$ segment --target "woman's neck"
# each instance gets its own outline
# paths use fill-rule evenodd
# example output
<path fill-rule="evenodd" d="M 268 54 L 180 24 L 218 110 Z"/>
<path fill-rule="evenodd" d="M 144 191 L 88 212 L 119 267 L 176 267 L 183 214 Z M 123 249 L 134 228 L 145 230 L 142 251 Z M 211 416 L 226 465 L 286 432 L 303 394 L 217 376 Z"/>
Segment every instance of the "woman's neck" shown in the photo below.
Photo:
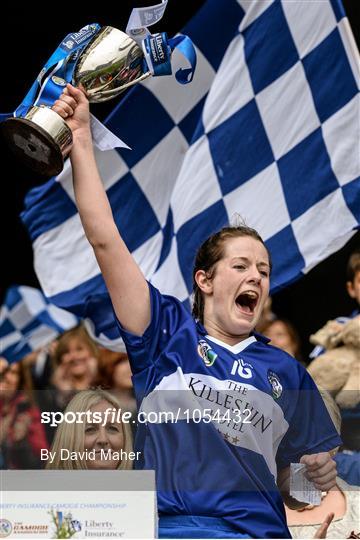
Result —
<path fill-rule="evenodd" d="M 209 319 L 204 319 L 204 326 L 209 336 L 219 340 L 231 346 L 233 346 L 243 341 L 249 337 L 248 333 L 245 334 L 235 335 L 229 333 L 220 328 L 216 323 L 214 323 Z"/>

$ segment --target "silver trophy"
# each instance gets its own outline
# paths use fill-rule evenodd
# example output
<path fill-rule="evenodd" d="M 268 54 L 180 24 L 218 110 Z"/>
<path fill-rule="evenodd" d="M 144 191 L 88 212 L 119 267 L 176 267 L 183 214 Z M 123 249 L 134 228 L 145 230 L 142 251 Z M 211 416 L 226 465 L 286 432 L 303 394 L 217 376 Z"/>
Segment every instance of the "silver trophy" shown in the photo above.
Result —
<path fill-rule="evenodd" d="M 76 86 L 83 85 L 90 102 L 96 103 L 109 100 L 117 96 L 131 86 L 146 79 L 151 75 L 149 71 L 144 72 L 143 51 L 137 43 L 125 33 L 109 26 L 105 26 L 94 36 L 79 56 L 74 70 L 72 84 Z M 24 117 L 8 119 L 0 125 L 4 135 L 15 154 L 32 169 L 40 174 L 50 176 L 59 174 L 63 168 L 65 158 L 71 150 L 72 142 L 72 132 L 63 119 L 48 106 L 41 105 L 31 107 Z M 65 81 L 57 80 L 59 84 L 65 86 Z"/>

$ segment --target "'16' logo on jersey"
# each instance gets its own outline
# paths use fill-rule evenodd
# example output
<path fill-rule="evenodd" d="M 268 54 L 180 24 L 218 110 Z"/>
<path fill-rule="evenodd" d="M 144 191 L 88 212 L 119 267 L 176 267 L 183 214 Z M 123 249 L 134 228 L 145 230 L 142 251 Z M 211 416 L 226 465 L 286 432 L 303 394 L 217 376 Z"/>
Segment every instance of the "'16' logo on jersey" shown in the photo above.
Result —
<path fill-rule="evenodd" d="M 231 376 L 237 374 L 241 377 L 247 379 L 252 378 L 253 374 L 251 370 L 253 369 L 252 365 L 248 363 L 246 363 L 241 359 L 239 359 L 234 361 L 231 372 Z"/>

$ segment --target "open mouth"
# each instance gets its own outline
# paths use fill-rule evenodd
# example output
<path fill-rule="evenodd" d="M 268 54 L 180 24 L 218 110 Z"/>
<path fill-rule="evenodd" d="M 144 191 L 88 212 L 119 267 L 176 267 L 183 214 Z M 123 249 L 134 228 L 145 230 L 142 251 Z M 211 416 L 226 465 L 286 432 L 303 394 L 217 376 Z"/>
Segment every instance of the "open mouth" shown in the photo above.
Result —
<path fill-rule="evenodd" d="M 245 291 L 236 297 L 235 303 L 242 311 L 248 314 L 253 314 L 258 303 L 259 297 L 258 293 L 254 291 Z"/>

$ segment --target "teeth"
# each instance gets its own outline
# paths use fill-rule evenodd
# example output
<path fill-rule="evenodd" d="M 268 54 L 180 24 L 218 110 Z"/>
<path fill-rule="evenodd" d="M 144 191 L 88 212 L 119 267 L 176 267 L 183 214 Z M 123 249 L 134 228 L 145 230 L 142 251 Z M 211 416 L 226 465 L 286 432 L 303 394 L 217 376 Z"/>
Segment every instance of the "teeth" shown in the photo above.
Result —
<path fill-rule="evenodd" d="M 253 291 L 246 291 L 243 293 L 241 294 L 245 294 L 249 297 L 254 299 L 258 297 L 257 293 Z"/>

